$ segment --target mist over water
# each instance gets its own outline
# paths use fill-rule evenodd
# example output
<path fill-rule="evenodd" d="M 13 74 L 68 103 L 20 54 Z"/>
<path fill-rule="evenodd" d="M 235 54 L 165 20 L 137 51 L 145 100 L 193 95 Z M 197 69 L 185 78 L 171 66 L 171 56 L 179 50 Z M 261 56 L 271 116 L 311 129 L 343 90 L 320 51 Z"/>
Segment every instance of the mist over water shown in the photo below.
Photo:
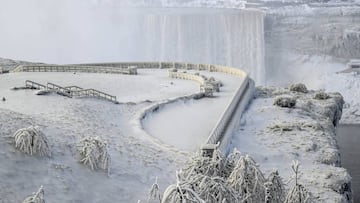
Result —
<path fill-rule="evenodd" d="M 250 72 L 252 77 L 261 82 L 264 77 L 264 56 L 263 13 L 254 11 L 226 9 L 182 8 L 178 9 L 170 8 L 147 8 L 125 7 L 120 4 L 109 3 L 105 1 L 37 0 L 28 1 L 22 0 L 0 0 L 1 4 L 0 11 L 0 56 L 8 58 L 59 64 L 72 63 L 114 61 L 174 61 L 198 63 L 208 63 L 240 67 Z"/>

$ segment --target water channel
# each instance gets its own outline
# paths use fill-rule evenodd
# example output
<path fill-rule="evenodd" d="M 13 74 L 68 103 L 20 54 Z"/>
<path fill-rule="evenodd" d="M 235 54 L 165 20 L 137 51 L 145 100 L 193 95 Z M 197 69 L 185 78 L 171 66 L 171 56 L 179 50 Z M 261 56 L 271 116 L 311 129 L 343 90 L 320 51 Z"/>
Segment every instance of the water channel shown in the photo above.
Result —
<path fill-rule="evenodd" d="M 348 170 L 352 178 L 352 187 L 354 198 L 354 203 L 360 202 L 360 160 L 358 157 L 360 156 L 360 152 L 359 148 L 360 144 L 360 125 L 340 125 L 337 129 L 337 139 L 340 149 L 342 166 Z"/>

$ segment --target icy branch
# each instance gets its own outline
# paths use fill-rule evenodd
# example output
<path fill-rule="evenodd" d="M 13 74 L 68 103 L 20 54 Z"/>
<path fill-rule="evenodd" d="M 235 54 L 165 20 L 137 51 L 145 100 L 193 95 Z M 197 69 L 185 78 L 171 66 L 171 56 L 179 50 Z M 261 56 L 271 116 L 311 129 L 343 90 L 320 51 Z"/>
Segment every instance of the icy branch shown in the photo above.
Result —
<path fill-rule="evenodd" d="M 25 199 L 22 203 L 45 203 L 44 195 L 44 191 L 43 186 L 40 186 L 39 190 L 35 193 L 34 193 L 30 196 Z"/>

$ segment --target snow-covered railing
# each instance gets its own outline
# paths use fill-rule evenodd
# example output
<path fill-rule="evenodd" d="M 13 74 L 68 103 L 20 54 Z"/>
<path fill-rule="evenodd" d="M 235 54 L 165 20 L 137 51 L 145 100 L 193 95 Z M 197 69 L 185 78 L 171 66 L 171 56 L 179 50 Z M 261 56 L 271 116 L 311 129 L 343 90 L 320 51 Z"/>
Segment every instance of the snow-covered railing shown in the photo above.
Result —
<path fill-rule="evenodd" d="M 169 77 L 172 78 L 187 80 L 190 80 L 198 82 L 201 85 L 205 85 L 206 80 L 205 79 L 205 78 L 199 75 L 197 75 L 189 73 L 179 72 L 169 71 Z"/>
<path fill-rule="evenodd" d="M 115 67 L 93 66 L 70 65 L 44 65 L 40 64 L 42 65 L 21 65 L 14 69 L 14 72 L 76 72 L 97 73 L 101 73 L 122 74 L 128 74 L 133 75 L 137 74 L 137 70 L 136 69 L 131 67 L 123 68 Z"/>
<path fill-rule="evenodd" d="M 87 97 L 85 96 L 91 97 L 95 97 L 105 99 L 111 101 L 115 103 L 117 103 L 116 96 L 111 95 L 94 89 L 84 89 L 76 91 L 71 91 L 70 95 L 76 97 L 74 96 L 81 97 Z"/>
<path fill-rule="evenodd" d="M 94 97 L 103 99 L 116 103 L 118 103 L 116 96 L 111 95 L 101 91 L 93 89 L 84 89 L 80 87 L 76 86 L 71 86 L 63 87 L 59 85 L 52 83 L 47 83 L 47 85 L 46 86 L 29 80 L 26 80 L 25 84 L 27 88 L 40 89 L 52 90 L 57 92 L 61 94 L 62 95 L 70 97 Z"/>
<path fill-rule="evenodd" d="M 55 90 L 57 92 L 61 93 L 61 94 L 66 96 L 71 97 L 71 92 L 70 90 L 58 85 L 51 83 L 47 83 L 47 89 L 50 90 Z"/>
<path fill-rule="evenodd" d="M 43 88 L 41 89 L 46 89 L 46 86 L 32 81 L 28 80 L 25 81 L 25 86 L 26 88 L 35 89 L 39 89 Z"/>
<path fill-rule="evenodd" d="M 230 142 L 232 135 L 232 131 L 237 123 L 238 125 L 242 113 L 245 109 L 248 104 L 251 100 L 253 96 L 254 86 L 254 82 L 246 75 L 242 83 L 235 93 L 231 101 L 228 105 L 210 134 L 203 149 L 209 150 L 213 150 L 216 146 L 222 153 L 227 154 L 228 152 L 228 146 Z"/>

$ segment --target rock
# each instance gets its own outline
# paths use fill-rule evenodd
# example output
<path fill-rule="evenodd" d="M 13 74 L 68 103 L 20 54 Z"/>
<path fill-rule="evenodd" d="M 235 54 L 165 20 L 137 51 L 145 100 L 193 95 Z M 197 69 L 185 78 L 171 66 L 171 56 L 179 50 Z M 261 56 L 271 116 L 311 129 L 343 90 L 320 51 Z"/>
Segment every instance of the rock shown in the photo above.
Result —
<path fill-rule="evenodd" d="M 299 83 L 295 84 L 291 84 L 289 88 L 290 90 L 291 91 L 304 93 L 308 93 L 307 87 L 303 84 L 302 83 Z"/>
<path fill-rule="evenodd" d="M 319 100 L 325 100 L 330 98 L 330 97 L 327 93 L 323 92 L 319 92 L 315 94 L 313 98 Z"/>
<path fill-rule="evenodd" d="M 280 107 L 291 108 L 295 107 L 296 103 L 296 99 L 290 96 L 277 96 L 276 98 L 275 96 L 274 105 L 275 105 Z"/>

